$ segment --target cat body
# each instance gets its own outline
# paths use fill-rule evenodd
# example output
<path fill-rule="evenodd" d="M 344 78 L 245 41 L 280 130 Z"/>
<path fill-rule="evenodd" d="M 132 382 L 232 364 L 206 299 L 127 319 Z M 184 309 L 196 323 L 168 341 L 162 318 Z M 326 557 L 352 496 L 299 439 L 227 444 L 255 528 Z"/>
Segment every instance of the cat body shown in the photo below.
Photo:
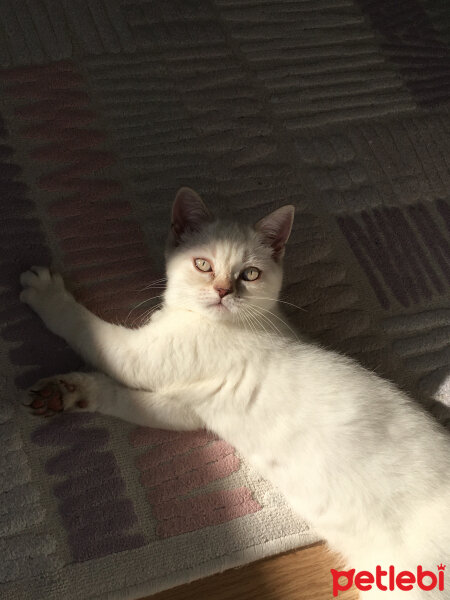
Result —
<path fill-rule="evenodd" d="M 167 310 L 160 313 L 156 326 L 168 344 L 158 357 L 156 370 L 158 377 L 148 384 L 163 394 L 168 394 L 198 415 L 203 423 L 237 448 L 260 473 L 279 487 L 296 511 L 308 520 L 337 549 L 351 559 L 350 564 L 374 567 L 383 559 L 383 564 L 397 564 L 409 557 L 408 566 L 422 564 L 426 557 L 433 567 L 446 559 L 450 548 L 450 532 L 443 528 L 450 514 L 450 485 L 448 475 L 450 463 L 450 439 L 439 425 L 393 385 L 369 372 L 350 359 L 302 341 L 274 337 L 266 332 L 253 332 L 218 323 L 214 329 L 197 314 Z M 173 347 L 180 356 L 180 372 L 173 368 Z M 400 556 L 401 548 L 409 539 L 407 555 Z M 433 547 L 441 536 L 444 542 L 437 552 Z M 367 543 L 368 553 L 363 552 L 363 539 Z"/>
<path fill-rule="evenodd" d="M 413 571 L 420 565 L 433 571 L 450 556 L 450 438 L 440 425 L 392 384 L 378 377 L 348 358 L 298 338 L 284 321 L 277 303 L 282 277 L 281 261 L 294 216 L 291 206 L 279 209 L 253 227 L 214 222 L 198 196 L 184 187 L 175 199 L 171 238 L 167 255 L 167 284 L 163 306 L 144 327 L 134 330 L 106 323 L 79 305 L 65 289 L 61 277 L 39 267 L 22 275 L 22 300 L 28 303 L 55 333 L 65 338 L 100 373 L 75 373 L 52 379 L 43 381 L 38 388 L 56 389 L 56 399 L 42 408 L 42 394 L 30 404 L 39 415 L 54 410 L 94 410 L 144 425 L 174 429 L 209 428 L 231 444 L 264 476 L 281 490 L 295 511 L 308 520 L 353 569 L 375 571 L 376 565 Z M 447 592 L 412 590 L 407 598 L 450 598 L 450 583 Z M 370 591 L 367 598 L 386 597 L 386 592 Z M 389 597 L 405 593 L 392 590 Z"/>

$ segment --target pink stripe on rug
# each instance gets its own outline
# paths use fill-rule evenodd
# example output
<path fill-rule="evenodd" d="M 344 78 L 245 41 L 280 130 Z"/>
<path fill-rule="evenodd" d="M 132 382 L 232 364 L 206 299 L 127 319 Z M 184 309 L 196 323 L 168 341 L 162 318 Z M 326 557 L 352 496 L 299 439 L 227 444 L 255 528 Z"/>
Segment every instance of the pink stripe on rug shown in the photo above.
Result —
<path fill-rule="evenodd" d="M 231 490 L 225 490 L 168 503 L 160 504 L 154 507 L 155 516 L 163 522 L 157 528 L 157 533 L 161 538 L 165 538 L 185 533 L 209 526 L 217 525 L 258 511 L 262 508 L 259 503 L 254 500 L 248 488 L 242 487 Z"/>
<path fill-rule="evenodd" d="M 155 517 L 161 522 L 157 525 L 156 532 L 161 538 L 177 535 L 212 525 L 216 525 L 257 511 L 262 508 L 251 496 L 250 491 L 245 487 L 212 492 L 202 492 L 201 488 L 215 481 L 221 480 L 239 471 L 241 462 L 234 448 L 208 431 L 187 432 L 178 432 L 152 429 L 141 427 L 133 431 L 130 438 L 131 445 L 135 447 L 151 446 L 146 452 L 137 458 L 136 463 L 137 468 L 142 471 L 141 480 L 143 487 L 148 488 L 147 497 L 153 508 Z M 195 498 L 186 498 L 186 494 L 198 489 Z"/>
<path fill-rule="evenodd" d="M 191 432 L 187 433 L 184 431 L 174 431 L 145 427 L 138 427 L 133 430 L 130 436 L 130 442 L 133 447 L 153 446 L 181 438 L 185 440 L 186 447 L 189 448 L 190 439 L 196 434 Z M 218 439 L 216 435 L 210 432 L 204 432 L 204 434 L 208 435 L 210 440 Z"/>
<path fill-rule="evenodd" d="M 162 483 L 184 473 L 197 469 L 201 466 L 209 463 L 214 462 L 223 457 L 234 453 L 234 448 L 224 441 L 220 440 L 213 443 L 205 448 L 195 450 L 186 455 L 179 456 L 162 464 L 152 468 L 144 472 L 141 477 L 141 483 L 148 487 Z"/>
<path fill-rule="evenodd" d="M 18 122 L 22 122 L 21 135 L 32 139 L 29 150 L 30 157 L 39 171 L 36 175 L 36 186 L 46 192 L 49 200 L 47 205 L 51 218 L 49 225 L 63 251 L 65 267 L 71 273 L 69 278 L 76 297 L 100 316 L 119 322 L 126 319 L 130 309 L 151 296 L 148 292 L 146 296 L 138 292 L 157 276 L 152 267 L 144 234 L 133 216 L 131 204 L 121 199 L 122 185 L 117 176 L 116 157 L 104 144 L 107 135 L 101 130 L 83 76 L 70 61 L 61 61 L 44 68 L 19 68 L 7 72 L 6 93 L 16 98 L 15 112 Z M 137 308 L 133 316 L 138 319 L 143 317 L 148 304 Z M 87 267 L 98 267 L 95 275 L 81 272 Z M 140 259 L 139 266 L 134 263 L 136 258 Z"/>
<path fill-rule="evenodd" d="M 140 455 L 136 462 L 136 466 L 141 470 L 145 470 L 153 468 L 163 462 L 167 462 L 175 456 L 187 454 L 186 439 L 181 437 L 174 440 L 161 444 L 150 449 L 144 454 Z M 193 449 L 205 446 L 211 442 L 211 435 L 205 432 L 199 431 L 189 436 L 189 447 Z"/>
<path fill-rule="evenodd" d="M 233 454 L 202 466 L 198 465 L 195 469 L 156 486 L 150 487 L 147 497 L 152 504 L 157 504 L 175 498 L 179 497 L 195 489 L 205 486 L 214 481 L 222 479 L 239 470 L 240 466 L 240 459 Z"/>

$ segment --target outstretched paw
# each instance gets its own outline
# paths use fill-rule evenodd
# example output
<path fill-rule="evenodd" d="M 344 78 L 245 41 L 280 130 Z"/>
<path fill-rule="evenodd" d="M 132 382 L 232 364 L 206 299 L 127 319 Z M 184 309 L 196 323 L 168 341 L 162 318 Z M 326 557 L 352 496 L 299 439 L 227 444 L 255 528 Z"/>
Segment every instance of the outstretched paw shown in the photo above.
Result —
<path fill-rule="evenodd" d="M 22 285 L 23 289 L 20 295 L 20 300 L 30 306 L 44 321 L 51 330 L 58 329 L 58 323 L 67 320 L 67 311 L 68 301 L 74 301 L 73 297 L 65 288 L 61 275 L 51 272 L 47 267 L 33 267 L 20 276 L 20 281 Z"/>
<path fill-rule="evenodd" d="M 94 403 L 90 400 L 87 388 L 83 385 L 82 378 L 83 374 L 71 374 L 58 377 L 43 379 L 38 382 L 27 392 L 31 402 L 25 404 L 33 415 L 49 417 L 64 411 L 91 411 L 95 410 Z"/>

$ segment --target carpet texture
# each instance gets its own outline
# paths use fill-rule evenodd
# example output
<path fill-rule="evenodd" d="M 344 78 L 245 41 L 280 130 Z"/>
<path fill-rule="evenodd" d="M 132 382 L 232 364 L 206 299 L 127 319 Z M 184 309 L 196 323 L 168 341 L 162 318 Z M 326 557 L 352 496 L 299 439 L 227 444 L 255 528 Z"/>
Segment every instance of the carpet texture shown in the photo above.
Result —
<path fill-rule="evenodd" d="M 302 306 L 303 312 L 286 303 L 286 313 L 300 330 L 328 347 L 338 349 L 417 394 L 433 396 L 450 405 L 450 391 L 450 15 L 445 0 L 0 0 L 0 441 L 0 597 L 5 600 L 134 598 L 316 540 L 315 534 L 226 442 L 201 432 L 184 434 L 142 428 L 94 415 L 65 416 L 44 421 L 30 417 L 20 406 L 22 390 L 41 377 L 80 368 L 81 360 L 18 301 L 20 272 L 37 263 L 58 268 L 79 300 L 105 319 L 137 327 L 153 304 L 145 287 L 164 275 L 163 249 L 174 192 L 183 184 L 196 188 L 217 213 L 252 222 L 284 203 L 295 203 L 298 212 L 287 254 L 284 301 Z"/>

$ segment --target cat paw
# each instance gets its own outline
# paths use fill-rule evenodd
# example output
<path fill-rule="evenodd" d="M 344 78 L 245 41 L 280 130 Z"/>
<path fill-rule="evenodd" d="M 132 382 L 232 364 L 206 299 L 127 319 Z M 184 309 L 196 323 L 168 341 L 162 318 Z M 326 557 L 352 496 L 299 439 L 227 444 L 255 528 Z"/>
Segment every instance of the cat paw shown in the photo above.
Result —
<path fill-rule="evenodd" d="M 31 388 L 27 392 L 29 398 L 29 402 L 25 404 L 33 415 L 48 417 L 61 412 L 70 411 L 94 411 L 96 407 L 88 386 L 85 381 L 85 375 L 81 373 L 73 373 L 44 379 L 39 381 Z"/>
<path fill-rule="evenodd" d="M 57 312 L 59 307 L 72 296 L 66 291 L 62 277 L 57 273 L 52 273 L 48 268 L 33 266 L 30 270 L 23 273 L 20 277 L 20 281 L 23 289 L 20 295 L 20 300 L 28 305 L 39 314 L 43 316 L 51 312 Z"/>

